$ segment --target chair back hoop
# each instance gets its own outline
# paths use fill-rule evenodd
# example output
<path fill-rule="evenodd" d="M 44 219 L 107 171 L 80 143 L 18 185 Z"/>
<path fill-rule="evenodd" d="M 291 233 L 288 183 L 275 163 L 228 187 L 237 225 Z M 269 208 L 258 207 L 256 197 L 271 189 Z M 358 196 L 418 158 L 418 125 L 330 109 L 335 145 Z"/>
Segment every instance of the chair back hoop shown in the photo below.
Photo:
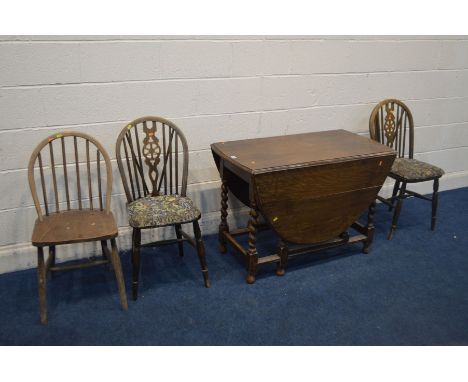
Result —
<path fill-rule="evenodd" d="M 76 204 L 78 209 L 100 209 L 109 214 L 112 188 L 112 170 L 109 155 L 101 144 L 93 137 L 84 133 L 72 131 L 66 131 L 49 136 L 39 143 L 31 155 L 28 166 L 28 179 L 31 192 L 39 220 L 42 221 L 44 216 L 36 185 L 35 172 L 36 164 L 38 164 L 43 201 L 46 216 L 53 212 L 58 213 L 73 209 L 71 204 Z M 105 202 L 103 196 L 103 187 L 101 165 L 103 159 L 106 173 Z M 84 159 L 80 159 L 80 149 L 83 145 L 83 140 L 85 147 Z M 49 196 L 50 182 L 45 181 L 49 177 L 53 187 L 53 194 Z M 69 145 L 72 140 L 72 149 L 67 152 L 67 141 Z M 53 206 L 49 206 L 54 198 L 55 211 L 51 211 Z M 61 208 L 60 204 L 66 202 L 66 207 Z M 97 192 L 93 195 L 93 188 L 97 187 Z M 75 185 L 71 184 L 73 180 L 77 181 Z M 94 199 L 99 197 L 98 204 Z M 97 177 L 97 183 L 92 181 Z M 86 168 L 80 170 L 84 164 Z M 62 194 L 62 200 L 58 196 Z M 85 183 L 82 188 L 81 182 Z M 96 171 L 93 175 L 94 168 Z"/>
<path fill-rule="evenodd" d="M 371 139 L 375 140 L 392 148 L 398 153 L 398 157 L 404 157 L 413 158 L 414 150 L 414 124 L 412 115 L 410 110 L 402 101 L 395 99 L 387 99 L 380 102 L 374 107 L 369 120 L 369 132 Z"/>
<path fill-rule="evenodd" d="M 125 126 L 119 135 L 116 142 L 116 154 L 118 166 L 126 196 L 128 202 L 150 195 L 151 196 L 174 194 L 186 195 L 188 171 L 188 148 L 186 139 L 182 131 L 172 122 L 164 118 L 155 116 L 147 116 L 136 119 Z"/>

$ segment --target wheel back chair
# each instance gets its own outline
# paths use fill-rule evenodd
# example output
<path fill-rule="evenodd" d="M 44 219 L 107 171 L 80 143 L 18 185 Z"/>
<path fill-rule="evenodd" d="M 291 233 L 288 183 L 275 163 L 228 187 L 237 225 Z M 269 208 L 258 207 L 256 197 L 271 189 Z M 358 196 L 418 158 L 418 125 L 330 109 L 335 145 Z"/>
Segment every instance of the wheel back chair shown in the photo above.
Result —
<path fill-rule="evenodd" d="M 47 273 L 106 264 L 111 263 L 116 276 L 121 305 L 124 310 L 128 309 L 123 275 L 115 239 L 119 233 L 110 206 L 112 183 L 112 171 L 109 157 L 102 145 L 89 135 L 76 132 L 63 132 L 49 137 L 40 142 L 31 155 L 28 168 L 28 180 L 38 217 L 35 223 L 32 235 L 32 244 L 37 247 L 38 257 L 38 266 L 37 270 L 40 312 L 40 319 L 43 324 L 47 324 L 46 281 Z M 85 242 L 100 241 L 103 258 L 97 260 L 56 265 L 56 245 Z M 48 258 L 44 263 L 44 247 L 48 247 Z M 37 191 L 38 187 L 42 192 L 42 206 Z M 110 240 L 112 251 L 107 246 L 107 240 Z M 105 171 L 105 182 L 100 178 Z M 97 178 L 97 183 L 91 180 Z M 71 148 L 67 153 L 67 147 Z"/>
<path fill-rule="evenodd" d="M 201 216 L 200 211 L 186 195 L 188 171 L 188 149 L 186 139 L 181 130 L 171 121 L 158 117 L 142 117 L 131 122 L 123 128 L 116 141 L 116 154 L 118 165 L 127 199 L 127 209 L 129 217 L 129 224 L 133 228 L 132 243 L 132 285 L 133 299 L 137 300 L 140 268 L 140 247 L 151 247 L 178 243 L 179 255 L 183 257 L 183 242 L 186 241 L 196 248 L 201 266 L 205 287 L 210 287 L 207 267 L 205 259 L 205 252 L 198 221 Z M 141 230 L 165 226 L 174 226 L 176 239 L 158 241 L 141 245 Z M 187 223 L 192 223 L 195 239 L 183 231 L 181 225 Z"/>
<path fill-rule="evenodd" d="M 389 241 L 393 237 L 401 210 L 403 199 L 412 196 L 432 202 L 432 209 L 431 230 L 435 229 L 438 198 L 439 179 L 445 172 L 441 169 L 431 164 L 414 159 L 414 124 L 412 115 L 408 107 L 402 102 L 396 99 L 385 99 L 375 106 L 371 114 L 369 122 L 370 138 L 393 148 L 397 153 L 397 157 L 391 169 L 389 176 L 395 180 L 392 196 L 387 199 L 378 195 L 378 199 L 388 205 L 390 211 L 395 207 L 391 228 L 388 237 Z M 431 198 L 407 189 L 407 183 L 418 183 L 426 181 L 433 181 L 433 194 Z"/>

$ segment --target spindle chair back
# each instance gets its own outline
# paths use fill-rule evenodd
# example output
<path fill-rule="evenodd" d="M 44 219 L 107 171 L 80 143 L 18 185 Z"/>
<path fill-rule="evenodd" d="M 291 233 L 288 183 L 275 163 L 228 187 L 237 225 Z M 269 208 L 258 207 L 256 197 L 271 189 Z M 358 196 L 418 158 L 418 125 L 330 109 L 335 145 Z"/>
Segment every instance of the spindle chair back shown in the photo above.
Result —
<path fill-rule="evenodd" d="M 88 134 L 77 132 L 65 132 L 56 134 L 45 139 L 36 147 L 31 156 L 28 168 L 28 179 L 39 220 L 43 221 L 44 215 L 48 216 L 52 213 L 58 213 L 75 209 L 96 209 L 110 213 L 110 207 L 112 184 L 112 170 L 109 156 L 101 144 Z M 67 148 L 72 150 L 72 155 L 67 152 Z M 38 193 L 37 183 L 42 193 Z"/>
<path fill-rule="evenodd" d="M 128 308 L 123 275 L 115 239 L 118 235 L 118 229 L 110 208 L 112 185 L 112 171 L 110 158 L 101 144 L 90 135 L 78 132 L 62 132 L 53 135 L 40 142 L 31 155 L 28 167 L 28 180 L 38 217 L 32 233 L 32 243 L 38 249 L 38 286 L 41 323 L 47 324 L 46 279 L 47 273 L 107 264 L 112 264 L 117 281 L 121 305 L 124 310 Z M 91 241 L 100 241 L 103 259 L 91 260 L 87 259 L 83 262 L 56 265 L 56 245 L 75 243 Z M 43 247 L 49 247 L 49 256 L 45 262 Z M 111 244 L 111 252 L 107 246 L 107 239 Z"/>

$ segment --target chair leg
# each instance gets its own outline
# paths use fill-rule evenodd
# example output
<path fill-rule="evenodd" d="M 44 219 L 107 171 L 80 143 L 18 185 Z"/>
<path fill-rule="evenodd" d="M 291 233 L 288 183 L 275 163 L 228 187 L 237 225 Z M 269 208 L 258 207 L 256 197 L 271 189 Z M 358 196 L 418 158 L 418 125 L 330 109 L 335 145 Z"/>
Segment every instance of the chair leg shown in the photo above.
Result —
<path fill-rule="evenodd" d="M 198 221 L 194 221 L 193 226 L 197 248 L 198 255 L 204 279 L 204 284 L 206 288 L 210 288 L 210 283 L 209 278 L 205 255 L 205 250 L 203 241 Z"/>
<path fill-rule="evenodd" d="M 107 246 L 107 241 L 105 240 L 101 240 L 101 243 L 102 255 L 105 260 L 109 260 L 107 254 L 108 249 Z"/>
<path fill-rule="evenodd" d="M 389 211 L 392 211 L 394 205 L 394 201 L 396 196 L 397 195 L 400 184 L 400 181 L 396 180 L 394 186 L 392 194 L 392 197 L 390 201 L 392 205 L 390 206 L 389 207 Z"/>
<path fill-rule="evenodd" d="M 133 300 L 137 300 L 138 296 L 139 281 L 140 265 L 140 256 L 141 234 L 141 230 L 137 228 L 134 228 L 132 238 L 132 294 Z"/>
<path fill-rule="evenodd" d="M 376 204 L 375 199 L 370 205 L 368 211 L 368 221 L 366 226 L 367 234 L 366 232 L 367 239 L 364 243 L 363 250 L 361 251 L 365 254 L 369 254 L 370 247 L 373 241 L 375 228 L 374 225 L 374 218 L 376 206 Z"/>
<path fill-rule="evenodd" d="M 38 247 L 38 266 L 37 270 L 38 286 L 39 303 L 40 315 L 40 320 L 42 324 L 46 325 L 48 320 L 47 317 L 47 310 L 46 287 L 46 270 L 45 266 L 44 257 L 43 247 Z"/>
<path fill-rule="evenodd" d="M 109 262 L 110 263 L 106 264 L 106 269 L 109 271 L 113 270 L 112 269 L 112 264 L 110 261 L 110 254 L 108 246 L 106 240 L 101 240 L 101 244 L 102 254 L 104 260 L 108 260 Z"/>
<path fill-rule="evenodd" d="M 49 258 L 46 263 L 46 277 L 48 269 L 47 266 L 50 267 L 51 267 L 55 266 L 56 262 L 56 246 L 54 245 L 48 247 L 50 261 Z M 48 277 L 53 278 L 54 276 L 54 272 L 50 272 L 49 274 L 50 276 Z"/>
<path fill-rule="evenodd" d="M 388 236 L 388 240 L 391 240 L 393 237 L 400 214 L 405 193 L 406 189 L 406 182 L 403 182 L 398 196 L 397 203 L 393 217 L 391 229 Z"/>
<path fill-rule="evenodd" d="M 182 239 L 182 236 L 181 229 L 182 231 L 181 224 L 176 224 L 175 226 L 176 236 L 178 240 Z M 178 244 L 179 252 L 179 256 L 182 257 L 184 256 L 183 246 L 183 242 L 181 240 Z"/>
<path fill-rule="evenodd" d="M 112 250 L 110 254 L 113 267 L 117 281 L 118 288 L 121 305 L 123 310 L 128 310 L 128 306 L 124 279 L 120 259 L 118 251 L 116 244 L 115 238 L 111 238 L 111 244 Z"/>
<path fill-rule="evenodd" d="M 439 180 L 438 178 L 434 180 L 433 188 L 432 205 L 432 213 L 431 226 L 431 230 L 435 230 L 436 220 L 436 216 L 438 204 L 438 194 L 439 184 Z"/>

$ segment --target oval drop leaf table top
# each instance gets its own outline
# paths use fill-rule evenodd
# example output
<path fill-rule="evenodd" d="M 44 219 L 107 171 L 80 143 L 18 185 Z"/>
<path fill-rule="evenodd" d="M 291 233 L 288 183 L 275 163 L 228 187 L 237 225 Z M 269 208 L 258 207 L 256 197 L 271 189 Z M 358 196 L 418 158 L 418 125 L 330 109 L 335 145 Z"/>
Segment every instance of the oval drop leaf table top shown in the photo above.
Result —
<path fill-rule="evenodd" d="M 396 155 L 394 150 L 370 139 L 344 130 L 329 131 L 216 143 L 211 146 L 218 168 L 222 162 L 227 171 L 227 186 L 243 203 L 248 204 L 248 194 L 265 219 L 284 241 L 301 244 L 315 244 L 336 238 L 355 222 L 366 208 L 374 201 L 388 174 Z M 249 188 L 249 192 L 243 188 Z"/>

